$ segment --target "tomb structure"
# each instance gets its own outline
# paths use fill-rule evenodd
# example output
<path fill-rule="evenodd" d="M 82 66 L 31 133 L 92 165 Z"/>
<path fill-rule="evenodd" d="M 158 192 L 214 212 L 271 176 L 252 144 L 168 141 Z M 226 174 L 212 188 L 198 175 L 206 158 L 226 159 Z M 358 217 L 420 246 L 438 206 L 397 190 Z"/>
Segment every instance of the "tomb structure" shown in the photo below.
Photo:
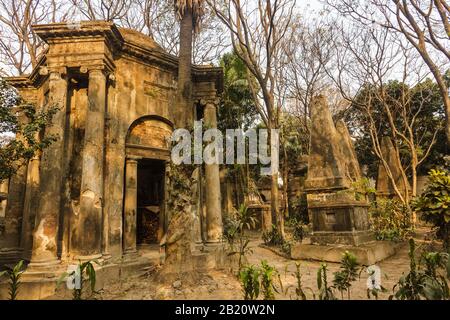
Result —
<path fill-rule="evenodd" d="M 375 239 L 369 223 L 368 210 L 369 205 L 365 196 L 357 194 L 353 184 L 361 178 L 361 173 L 349 133 L 344 123 L 340 121 L 335 125 L 324 96 L 317 96 L 312 100 L 310 146 L 307 175 L 305 186 L 309 216 L 312 224 L 311 244 L 294 247 L 292 254 L 294 258 L 316 259 L 336 262 L 340 261 L 343 250 L 348 250 L 356 254 L 361 263 L 373 262 L 385 257 L 388 253 L 376 251 Z"/>
<path fill-rule="evenodd" d="M 395 185 L 402 196 L 406 195 L 408 190 L 409 197 L 411 194 L 411 187 L 401 168 L 401 163 L 398 155 L 390 138 L 386 136 L 384 136 L 381 141 L 381 154 L 386 163 L 386 165 L 390 172 L 390 175 L 389 175 L 384 164 L 380 161 L 378 168 L 378 172 L 376 184 L 377 197 L 392 198 L 398 197 L 393 184 L 392 180 L 395 181 Z"/>
<path fill-rule="evenodd" d="M 55 135 L 57 140 L 32 159 L 10 179 L 7 197 L 7 206 L 5 214 L 5 231 L 0 238 L 0 263 L 13 263 L 23 259 L 29 262 L 26 274 L 35 274 L 34 280 L 64 271 L 66 265 L 75 262 L 96 259 L 104 266 L 132 264 L 143 259 L 139 254 L 142 247 L 159 251 L 159 244 L 167 229 L 167 193 L 166 172 L 170 157 L 170 140 L 173 130 L 184 125 L 183 119 L 204 120 L 211 127 L 217 126 L 216 110 L 223 80 L 222 68 L 193 65 L 192 70 L 192 106 L 179 111 L 176 103 L 178 58 L 165 52 L 153 39 L 133 30 L 121 28 L 110 22 L 92 21 L 73 24 L 61 23 L 34 26 L 32 31 L 48 45 L 29 75 L 6 79 L 18 89 L 25 100 L 34 104 L 38 108 L 58 107 L 51 125 L 46 128 L 46 133 Z M 222 235 L 219 171 L 217 166 L 205 166 L 198 183 L 204 183 L 207 193 L 202 199 L 203 204 L 193 207 L 200 211 L 204 205 L 206 212 L 195 222 L 203 225 L 195 229 L 204 230 L 196 240 L 205 246 L 220 242 Z"/>

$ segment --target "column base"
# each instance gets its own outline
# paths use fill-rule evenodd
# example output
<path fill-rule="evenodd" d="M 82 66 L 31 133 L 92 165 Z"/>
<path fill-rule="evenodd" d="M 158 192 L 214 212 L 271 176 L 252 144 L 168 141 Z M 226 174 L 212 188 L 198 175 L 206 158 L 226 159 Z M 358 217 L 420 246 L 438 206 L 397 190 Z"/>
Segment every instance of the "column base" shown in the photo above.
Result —
<path fill-rule="evenodd" d="M 28 265 L 26 271 L 27 276 L 35 276 L 37 277 L 44 276 L 48 278 L 55 277 L 62 271 L 63 267 L 61 260 L 57 259 L 53 259 L 51 260 L 39 260 L 31 261 Z"/>
<path fill-rule="evenodd" d="M 23 250 L 20 248 L 1 248 L 0 251 L 0 266 L 7 264 L 14 264 L 21 260 Z"/>
<path fill-rule="evenodd" d="M 103 257 L 101 253 L 97 254 L 91 255 L 78 255 L 74 256 L 72 260 L 75 261 L 81 261 L 82 263 L 84 262 L 103 259 Z"/>
<path fill-rule="evenodd" d="M 137 250 L 135 249 L 131 249 L 133 250 L 128 250 L 124 251 L 122 255 L 123 259 L 123 260 L 127 261 L 134 260 L 140 257 L 140 256 Z"/>

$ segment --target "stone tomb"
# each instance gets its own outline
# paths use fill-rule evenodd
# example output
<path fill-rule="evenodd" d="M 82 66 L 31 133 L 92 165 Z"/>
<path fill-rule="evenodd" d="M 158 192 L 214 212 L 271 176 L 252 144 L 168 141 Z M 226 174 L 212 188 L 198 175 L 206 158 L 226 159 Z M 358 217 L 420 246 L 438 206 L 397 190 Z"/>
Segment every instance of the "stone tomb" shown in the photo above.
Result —
<path fill-rule="evenodd" d="M 88 21 L 77 24 L 76 28 L 66 22 L 33 26 L 33 32 L 47 44 L 47 48 L 30 74 L 6 79 L 18 89 L 25 100 L 34 104 L 38 110 L 54 104 L 59 108 L 45 133 L 57 135 L 59 139 L 19 169 L 10 180 L 7 194 L 1 189 L 0 199 L 7 198 L 5 217 L 5 230 L 0 237 L 0 263 L 15 263 L 22 258 L 28 263 L 23 279 L 22 298 L 41 298 L 53 294 L 56 280 L 68 265 L 82 260 L 99 259 L 99 274 L 114 277 L 150 266 L 152 262 L 142 254 L 143 247 L 153 250 L 159 263 L 159 242 L 167 231 L 167 165 L 170 160 L 169 139 L 173 130 L 186 125 L 186 121 L 203 120 L 211 127 L 217 127 L 216 108 L 223 81 L 222 69 L 209 66 L 192 66 L 192 106 L 182 109 L 176 102 L 178 66 L 178 58 L 167 53 L 151 38 L 133 30 L 116 27 L 112 22 Z M 208 191 L 197 210 L 205 206 L 206 215 L 195 212 L 199 230 L 204 230 L 198 240 L 201 247 L 211 247 L 221 241 L 222 231 L 219 172 L 218 165 L 206 165 L 200 184 Z M 7 288 L 0 283 L 0 298 L 5 296 Z"/>
<path fill-rule="evenodd" d="M 339 262 L 342 257 L 342 253 L 347 250 L 356 254 L 360 263 L 370 264 L 380 260 L 393 253 L 390 246 L 385 243 L 374 245 L 374 236 L 370 229 L 368 214 L 368 203 L 364 196 L 357 195 L 352 188 L 352 183 L 361 179 L 361 173 L 349 133 L 344 123 L 340 120 L 335 126 L 325 98 L 322 96 L 318 96 L 313 99 L 312 108 L 312 123 L 307 178 L 305 182 L 309 214 L 312 224 L 311 244 L 303 244 L 294 246 L 291 254 L 294 259 L 312 259 Z"/>

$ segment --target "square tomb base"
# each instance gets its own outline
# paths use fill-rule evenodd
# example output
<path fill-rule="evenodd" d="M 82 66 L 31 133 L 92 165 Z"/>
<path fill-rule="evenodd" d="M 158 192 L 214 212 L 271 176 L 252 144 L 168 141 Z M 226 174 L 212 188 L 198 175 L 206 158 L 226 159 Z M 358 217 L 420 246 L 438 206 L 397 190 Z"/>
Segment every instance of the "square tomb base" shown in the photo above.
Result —
<path fill-rule="evenodd" d="M 397 251 L 399 244 L 386 241 L 375 241 L 357 246 L 347 245 L 330 245 L 308 244 L 298 244 L 293 246 L 291 250 L 291 258 L 297 260 L 313 260 L 339 263 L 340 262 L 345 251 L 348 251 L 356 256 L 358 263 L 364 265 L 371 265 L 393 255 Z"/>

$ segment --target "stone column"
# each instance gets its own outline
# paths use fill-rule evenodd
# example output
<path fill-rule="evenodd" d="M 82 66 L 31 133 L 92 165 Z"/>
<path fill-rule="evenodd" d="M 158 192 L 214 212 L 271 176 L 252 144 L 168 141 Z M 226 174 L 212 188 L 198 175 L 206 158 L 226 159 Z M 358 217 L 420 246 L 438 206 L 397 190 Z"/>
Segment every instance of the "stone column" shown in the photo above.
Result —
<path fill-rule="evenodd" d="M 34 226 L 37 209 L 37 205 L 39 201 L 39 173 L 40 155 L 36 154 L 28 163 L 28 167 L 26 189 L 24 200 L 23 217 L 21 235 L 21 246 L 24 251 L 22 257 L 26 260 L 30 259 L 32 247 Z"/>
<path fill-rule="evenodd" d="M 126 159 L 125 184 L 124 216 L 124 224 L 123 245 L 124 255 L 131 255 L 137 253 L 136 246 L 137 216 L 137 172 L 138 158 L 133 157 L 129 157 Z"/>
<path fill-rule="evenodd" d="M 27 165 L 22 165 L 10 179 L 7 197 L 4 221 L 4 232 L 3 239 L 0 243 L 0 264 L 16 262 L 21 256 L 20 235 L 22 220 L 22 215 L 23 211 L 26 180 Z"/>
<path fill-rule="evenodd" d="M 51 69 L 49 76 L 49 105 L 58 107 L 57 111 L 53 117 L 51 125 L 46 128 L 45 135 L 57 135 L 57 140 L 44 150 L 41 157 L 40 172 L 39 205 L 36 213 L 35 226 L 33 236 L 33 244 L 30 267 L 47 267 L 59 263 L 59 259 L 57 253 L 57 240 L 59 219 L 61 204 L 61 197 L 63 170 L 64 148 L 64 136 L 66 119 L 67 82 L 65 76 L 65 68 Z"/>
<path fill-rule="evenodd" d="M 84 143 L 82 162 L 82 172 L 80 202 L 80 210 L 78 222 L 78 226 L 75 226 L 76 230 L 71 237 L 71 250 L 74 254 L 76 259 L 85 260 L 93 259 L 101 257 L 102 247 L 102 234 L 103 228 L 102 223 L 103 209 L 104 177 L 103 173 L 104 157 L 104 147 L 106 96 L 106 76 L 104 72 L 101 68 L 91 68 L 89 72 L 88 97 L 88 108 L 86 116 Z"/>
<path fill-rule="evenodd" d="M 206 243 L 218 243 L 221 239 L 223 232 L 223 228 L 220 197 L 220 187 L 219 164 L 205 164 L 206 194 Z M 204 114 L 205 125 L 210 128 L 217 128 L 216 106 L 212 103 L 207 103 L 205 107 Z"/>

